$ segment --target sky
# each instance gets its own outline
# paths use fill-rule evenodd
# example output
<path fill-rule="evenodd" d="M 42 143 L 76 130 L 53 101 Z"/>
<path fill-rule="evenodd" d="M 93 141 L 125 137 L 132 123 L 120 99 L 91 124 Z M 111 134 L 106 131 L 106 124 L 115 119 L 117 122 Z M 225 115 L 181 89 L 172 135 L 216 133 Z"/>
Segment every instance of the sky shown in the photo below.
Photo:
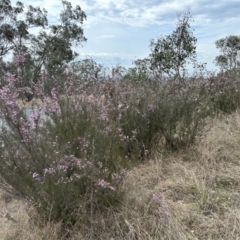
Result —
<path fill-rule="evenodd" d="M 89 57 L 98 62 L 110 67 L 118 64 L 125 67 L 131 67 L 134 60 L 145 58 L 150 54 L 150 41 L 159 37 L 163 37 L 170 34 L 175 30 L 178 19 L 178 15 L 184 12 L 187 8 L 191 9 L 194 22 L 191 25 L 194 35 L 197 39 L 197 60 L 202 63 L 207 63 L 207 69 L 214 72 L 217 68 L 213 62 L 215 57 L 220 54 L 215 45 L 216 40 L 232 35 L 240 35 L 240 4 L 239 0 L 187 0 L 183 1 L 177 0 L 69 0 L 72 4 L 72 6 L 79 5 L 86 14 L 87 18 L 83 25 L 84 32 L 87 42 L 77 49 L 78 52 L 82 58 Z M 19 0 L 26 5 L 40 6 L 48 11 L 48 16 L 49 24 L 59 22 L 59 14 L 62 9 L 61 0 Z M 13 5 L 17 0 L 12 0 Z"/>

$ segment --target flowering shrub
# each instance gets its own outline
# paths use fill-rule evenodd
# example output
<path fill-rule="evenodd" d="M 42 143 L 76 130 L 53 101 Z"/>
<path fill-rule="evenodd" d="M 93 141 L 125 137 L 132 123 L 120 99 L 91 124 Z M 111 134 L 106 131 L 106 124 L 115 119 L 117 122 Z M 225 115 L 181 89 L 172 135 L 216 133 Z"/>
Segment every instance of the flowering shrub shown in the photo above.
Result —
<path fill-rule="evenodd" d="M 0 174 L 3 181 L 29 201 L 35 205 L 40 215 L 51 220 L 60 220 L 73 223 L 77 222 L 76 210 L 79 206 L 86 205 L 86 211 L 95 204 L 107 206 L 116 204 L 120 201 L 123 194 L 118 187 L 127 169 L 148 155 L 159 140 L 163 142 L 162 147 L 176 149 L 193 143 L 198 130 L 204 122 L 205 117 L 213 113 L 214 108 L 222 108 L 231 102 L 231 109 L 235 109 L 239 102 L 234 86 L 239 82 L 232 83 L 227 79 L 224 86 L 222 81 L 214 81 L 214 87 L 211 79 L 196 78 L 177 83 L 156 78 L 146 79 L 142 77 L 141 81 L 131 80 L 131 74 L 124 78 L 117 77 L 118 71 L 113 71 L 106 81 L 97 81 L 93 80 L 81 81 L 70 66 L 62 70 L 62 76 L 54 76 L 50 79 L 42 73 L 37 82 L 32 84 L 31 88 L 24 86 L 21 71 L 25 71 L 24 60 L 24 55 L 20 54 L 14 58 L 17 75 L 6 72 L 1 77 L 2 86 L 0 92 L 1 121 L 0 144 L 1 165 Z M 26 103 L 25 98 L 29 93 L 33 97 L 30 103 Z M 46 83 L 51 81 L 51 88 L 46 91 Z M 154 196 L 154 201 L 160 201 L 158 196 Z"/>
<path fill-rule="evenodd" d="M 66 72 L 65 94 L 60 96 L 56 78 L 51 79 L 55 85 L 51 92 L 51 97 L 44 94 L 44 77 L 32 89 L 35 94 L 30 111 L 26 109 L 25 101 L 20 99 L 24 92 L 29 91 L 26 87 L 20 88 L 18 83 L 21 79 L 7 73 L 4 78 L 5 85 L 0 91 L 1 113 L 2 127 L 0 136 L 2 145 L 1 149 L 1 177 L 11 186 L 24 197 L 35 204 L 40 214 L 53 220 L 69 220 L 69 217 L 73 222 L 77 219 L 72 214 L 81 203 L 92 194 L 95 203 L 112 204 L 120 199 L 117 187 L 125 173 L 118 150 L 120 141 L 114 124 L 110 125 L 105 108 L 99 105 L 97 92 L 93 99 L 87 92 L 93 83 L 89 82 L 80 84 L 76 87 L 69 73 Z"/>
<path fill-rule="evenodd" d="M 208 84 L 208 95 L 211 96 L 211 100 L 213 105 L 215 109 L 225 113 L 230 113 L 234 111 L 239 107 L 240 103 L 239 86 L 240 88 L 240 79 L 236 77 L 234 78 L 230 75 L 225 74 L 221 74 L 221 75 L 213 77 L 210 78 Z"/>

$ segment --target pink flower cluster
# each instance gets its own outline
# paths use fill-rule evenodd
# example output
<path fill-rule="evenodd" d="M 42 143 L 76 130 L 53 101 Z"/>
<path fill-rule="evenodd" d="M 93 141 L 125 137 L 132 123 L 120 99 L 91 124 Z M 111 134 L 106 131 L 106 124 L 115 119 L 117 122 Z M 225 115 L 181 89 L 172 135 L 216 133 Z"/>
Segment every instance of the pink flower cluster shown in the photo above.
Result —
<path fill-rule="evenodd" d="M 114 187 L 110 185 L 111 184 L 107 182 L 103 179 L 99 179 L 96 184 L 98 186 L 102 187 L 103 188 L 107 188 L 113 191 L 115 191 L 115 188 Z"/>
<path fill-rule="evenodd" d="M 14 59 L 14 63 L 18 66 L 23 66 L 23 65 L 25 62 L 25 58 L 24 53 L 21 52 L 19 53 L 16 55 L 15 55 Z"/>
<path fill-rule="evenodd" d="M 168 206 L 163 195 L 154 194 L 153 193 L 152 198 L 154 201 L 159 203 L 161 205 L 158 208 L 160 216 L 160 221 L 163 223 L 161 224 L 165 224 L 169 221 L 168 220 L 169 215 L 170 215 Z"/>

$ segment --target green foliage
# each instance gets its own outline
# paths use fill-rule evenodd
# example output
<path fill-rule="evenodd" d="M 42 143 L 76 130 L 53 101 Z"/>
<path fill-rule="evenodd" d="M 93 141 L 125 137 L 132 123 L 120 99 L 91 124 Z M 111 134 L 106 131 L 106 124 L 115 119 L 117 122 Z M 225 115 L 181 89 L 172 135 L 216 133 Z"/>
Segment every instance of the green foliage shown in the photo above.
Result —
<path fill-rule="evenodd" d="M 129 68 L 127 73 L 125 76 L 126 79 L 131 79 L 131 81 L 135 81 L 136 82 L 141 81 L 145 81 L 153 76 L 153 72 L 151 69 L 151 64 L 150 59 L 146 58 L 144 59 L 139 59 L 133 62 L 135 65 L 133 68 Z"/>
<path fill-rule="evenodd" d="M 220 55 L 216 57 L 215 60 L 216 65 L 217 65 L 221 68 L 222 72 L 223 70 L 228 68 L 228 59 L 227 57 L 223 55 Z"/>
<path fill-rule="evenodd" d="M 240 97 L 239 92 L 240 82 L 238 78 L 236 79 L 232 77 L 233 76 L 228 74 L 230 73 L 225 73 L 209 79 L 208 90 L 207 94 L 211 97 L 211 102 L 215 110 L 218 111 L 225 113 L 231 113 L 235 111 L 239 108 L 240 104 Z"/>
<path fill-rule="evenodd" d="M 181 78 L 181 69 L 183 69 L 186 63 L 187 59 L 194 60 L 196 56 L 196 43 L 197 39 L 194 37 L 192 32 L 190 28 L 190 24 L 192 20 L 192 16 L 191 15 L 190 10 L 187 10 L 182 17 L 180 15 L 176 30 L 174 30 L 172 34 L 164 37 L 159 38 L 156 40 L 152 40 L 150 44 L 151 50 L 150 58 L 152 67 L 152 69 L 158 71 L 160 75 L 166 74 L 170 77 L 176 79 L 177 77 Z"/>
<path fill-rule="evenodd" d="M 114 124 L 107 130 L 108 122 L 101 118 L 101 110 L 95 101 L 92 102 L 88 95 L 84 94 L 84 84 L 81 91 L 76 92 L 84 95 L 75 95 L 74 86 L 68 94 L 66 88 L 66 94 L 62 97 L 59 95 L 55 97 L 55 93 L 52 93 L 54 100 L 46 99 L 44 113 L 39 111 L 43 108 L 35 103 L 31 111 L 31 115 L 26 115 L 25 110 L 15 105 L 14 109 L 9 107 L 2 101 L 2 109 L 5 115 L 2 115 L 5 124 L 0 135 L 3 146 L 1 148 L 1 177 L 21 195 L 35 205 L 40 215 L 44 218 L 65 223 L 70 220 L 74 224 L 77 220 L 78 216 L 75 214 L 75 210 L 84 203 L 89 201 L 91 195 L 93 198 L 91 204 L 96 205 L 111 205 L 116 204 L 121 198 L 116 187 L 120 181 L 124 170 L 119 153 L 119 148 L 120 141 Z M 89 209 L 90 203 L 85 207 Z M 7 114 L 8 110 L 12 114 Z"/>
<path fill-rule="evenodd" d="M 85 14 L 79 6 L 73 8 L 70 2 L 63 0 L 62 3 L 63 9 L 60 15 L 60 23 L 58 24 L 48 26 L 47 11 L 38 7 L 29 6 L 26 11 L 23 3 L 17 2 L 16 7 L 12 7 L 10 0 L 5 0 L 1 2 L 0 19 L 0 56 L 4 56 L 11 51 L 16 56 L 23 53 L 25 57 L 25 66 L 22 66 L 22 70 L 18 73 L 24 81 L 21 85 L 30 87 L 39 80 L 39 75 L 43 69 L 50 76 L 55 75 L 60 73 L 63 66 L 73 60 L 78 54 L 71 49 L 73 45 L 77 46 L 86 41 L 86 38 L 84 37 L 83 30 L 81 26 L 86 18 Z M 34 27 L 39 29 L 39 33 L 36 35 L 30 34 L 30 28 Z M 20 16 L 25 18 L 23 20 L 19 20 Z"/>
<path fill-rule="evenodd" d="M 107 69 L 103 65 L 96 62 L 92 59 L 91 58 L 87 58 L 80 61 L 76 61 L 71 64 L 71 66 L 74 72 L 74 74 L 77 79 L 81 79 L 81 81 L 87 81 L 94 80 L 99 81 L 108 79 L 107 78 Z"/>
<path fill-rule="evenodd" d="M 230 73 L 233 77 L 236 76 L 237 70 L 239 71 L 240 61 L 240 36 L 229 35 L 228 37 L 220 39 L 215 42 L 216 46 L 220 51 L 223 55 L 220 55 L 215 58 L 215 62 L 221 69 L 221 70 L 227 72 L 225 73 Z"/>
<path fill-rule="evenodd" d="M 29 40 L 32 36 L 28 31 L 30 27 L 43 27 L 47 26 L 47 19 L 46 15 L 47 13 L 45 9 L 40 9 L 39 7 L 35 8 L 30 5 L 28 10 L 24 12 L 24 7 L 23 3 L 19 2 L 16 3 L 16 7 L 13 7 L 10 0 L 1 1 L 0 9 L 0 31 L 1 41 L 0 39 L 1 56 L 3 56 L 13 49 L 14 52 L 18 52 L 26 50 L 25 41 Z M 19 15 L 25 15 L 25 20 L 19 20 Z"/>

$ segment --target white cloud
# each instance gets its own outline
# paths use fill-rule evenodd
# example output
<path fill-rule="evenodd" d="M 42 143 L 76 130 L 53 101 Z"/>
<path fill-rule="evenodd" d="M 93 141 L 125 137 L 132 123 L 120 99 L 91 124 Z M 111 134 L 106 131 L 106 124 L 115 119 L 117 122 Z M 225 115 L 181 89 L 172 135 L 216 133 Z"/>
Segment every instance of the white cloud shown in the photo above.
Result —
<path fill-rule="evenodd" d="M 132 59 L 133 57 L 133 55 L 129 54 L 117 53 L 111 52 L 113 53 L 103 52 L 81 52 L 81 54 L 79 55 L 84 56 L 99 57 L 105 57 L 109 58 L 110 56 L 110 58 L 114 57 L 115 59 L 115 57 L 127 59 Z"/>
<path fill-rule="evenodd" d="M 109 34 L 110 35 L 104 35 L 98 36 L 98 38 L 103 39 L 111 38 L 115 38 L 117 36 L 113 35 Z"/>

